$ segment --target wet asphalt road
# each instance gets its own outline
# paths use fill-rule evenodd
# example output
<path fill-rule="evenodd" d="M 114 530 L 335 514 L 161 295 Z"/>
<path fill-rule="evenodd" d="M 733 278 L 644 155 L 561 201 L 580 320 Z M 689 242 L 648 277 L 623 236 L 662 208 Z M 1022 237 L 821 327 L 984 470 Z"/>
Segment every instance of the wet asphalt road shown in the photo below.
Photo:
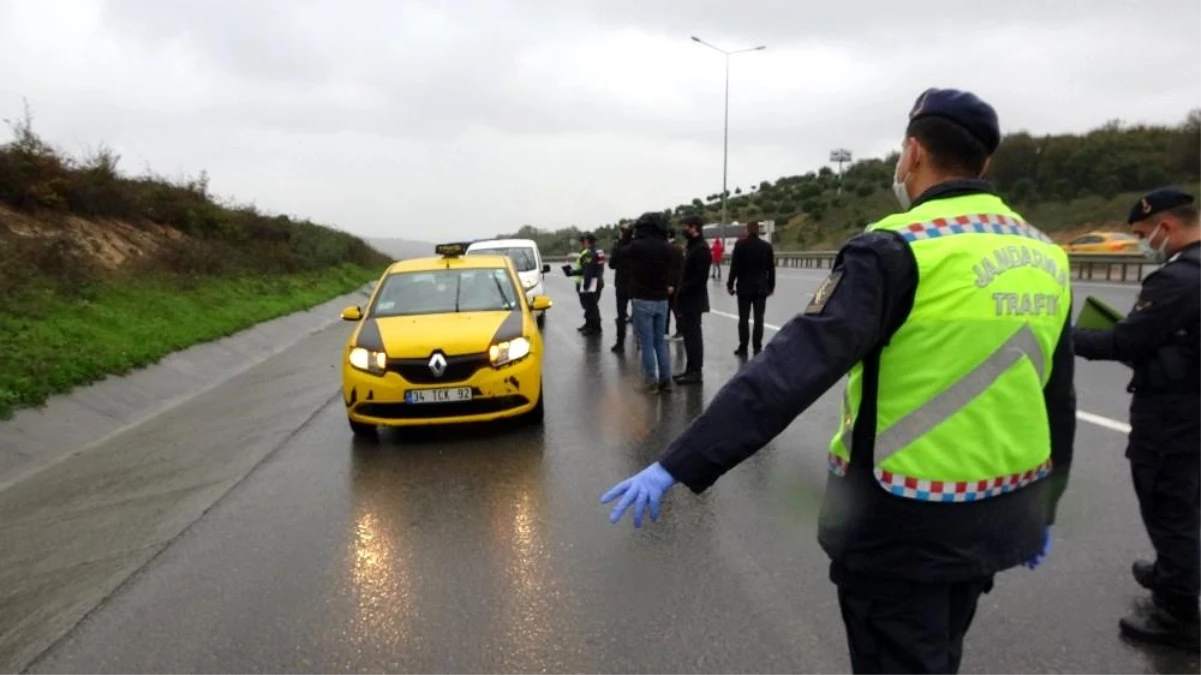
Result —
<path fill-rule="evenodd" d="M 667 499 L 661 521 L 639 531 L 609 524 L 598 496 L 615 482 L 646 466 L 737 368 L 734 301 L 713 285 L 714 313 L 706 317 L 707 384 L 659 397 L 636 392 L 638 358 L 612 355 L 612 292 L 605 291 L 605 335 L 600 339 L 577 336 L 580 312 L 567 282 L 558 276 L 549 285 L 558 302 L 546 324 L 547 417 L 540 429 L 501 425 L 403 434 L 384 432 L 378 442 L 352 441 L 337 394 L 336 348 L 350 327 L 340 325 L 273 362 L 188 405 L 109 448 L 104 470 L 122 476 L 112 457 L 125 458 L 131 476 L 159 466 L 163 479 L 183 483 L 179 493 L 218 500 L 178 537 L 162 524 L 164 512 L 180 522 L 192 512 L 162 499 L 97 498 L 94 459 L 75 457 L 37 477 L 23 501 L 0 492 L 0 517 L 21 516 L 27 523 L 18 539 L 0 525 L 0 579 L 34 574 L 64 555 L 86 571 L 89 559 L 112 560 L 104 548 L 154 526 L 169 544 L 159 553 L 153 538 L 124 548 L 151 553 L 130 563 L 141 570 L 117 588 L 114 575 L 94 576 L 116 591 L 32 665 L 33 672 L 543 672 L 846 672 L 850 666 L 826 559 L 815 540 L 816 514 L 825 484 L 825 447 L 837 420 L 837 391 L 831 391 L 765 449 L 698 498 L 678 486 Z M 1195 656 L 1126 643 L 1116 623 L 1142 594 L 1128 573 L 1131 558 L 1149 552 L 1129 482 L 1122 432 L 1081 421 L 1072 481 L 1062 506 L 1051 556 L 1039 571 L 1013 570 L 1000 575 L 967 640 L 963 672 L 1198 672 Z M 1122 369 L 1079 361 L 1080 409 L 1125 422 L 1127 398 Z M 818 271 L 783 270 L 766 319 L 777 327 L 806 302 L 823 275 Z M 96 592 L 48 579 L 23 595 L 24 608 L 69 607 Z M 84 536 L 67 552 L 5 556 L 3 544 L 40 540 L 46 532 Z M 51 487 L 78 495 L 69 513 L 43 505 L 35 518 L 22 505 Z M 1082 286 L 1126 310 L 1134 297 L 1132 288 Z M 22 640 L 44 639 L 53 622 L 15 622 Z M 116 521 L 114 532 L 86 537 L 87 528 Z M 309 418 L 298 397 L 318 411 Z M 0 604 L 0 637 L 7 620 Z"/>

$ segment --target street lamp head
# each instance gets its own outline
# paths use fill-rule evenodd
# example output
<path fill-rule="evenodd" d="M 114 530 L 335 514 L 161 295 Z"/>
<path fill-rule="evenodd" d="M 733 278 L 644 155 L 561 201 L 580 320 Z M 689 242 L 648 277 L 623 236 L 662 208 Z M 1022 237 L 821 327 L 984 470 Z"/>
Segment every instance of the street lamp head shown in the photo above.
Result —
<path fill-rule="evenodd" d="M 691 40 L 695 41 L 696 42 L 701 42 L 701 41 L 698 37 L 694 36 L 691 36 Z"/>
<path fill-rule="evenodd" d="M 764 50 L 766 49 L 766 45 L 762 45 L 757 47 L 753 50 Z"/>

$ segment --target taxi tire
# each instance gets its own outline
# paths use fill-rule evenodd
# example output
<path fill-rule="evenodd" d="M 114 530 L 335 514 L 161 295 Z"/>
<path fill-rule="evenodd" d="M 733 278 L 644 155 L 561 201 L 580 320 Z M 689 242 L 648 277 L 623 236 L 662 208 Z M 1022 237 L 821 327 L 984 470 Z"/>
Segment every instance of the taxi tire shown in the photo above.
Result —
<path fill-rule="evenodd" d="M 536 323 L 539 328 L 543 328 L 545 326 L 546 314 L 544 310 L 543 312 L 539 312 L 536 318 Z"/>
<path fill-rule="evenodd" d="M 374 436 L 377 432 L 377 427 L 374 425 L 358 422 L 348 417 L 348 423 L 354 435 L 360 437 L 365 437 Z"/>

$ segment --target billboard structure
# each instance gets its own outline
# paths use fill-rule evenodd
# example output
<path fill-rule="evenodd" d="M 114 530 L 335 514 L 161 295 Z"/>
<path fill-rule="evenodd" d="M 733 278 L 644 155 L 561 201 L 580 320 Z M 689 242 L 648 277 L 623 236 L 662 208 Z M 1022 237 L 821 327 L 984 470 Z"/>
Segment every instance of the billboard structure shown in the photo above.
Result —
<path fill-rule="evenodd" d="M 737 241 L 745 236 L 746 230 L 746 223 L 735 222 L 727 225 L 713 224 L 703 226 L 702 235 L 711 244 L 714 239 L 721 238 L 727 251 L 732 251 L 732 248 Z M 774 242 L 775 222 L 771 220 L 759 220 L 760 236 L 764 241 Z"/>

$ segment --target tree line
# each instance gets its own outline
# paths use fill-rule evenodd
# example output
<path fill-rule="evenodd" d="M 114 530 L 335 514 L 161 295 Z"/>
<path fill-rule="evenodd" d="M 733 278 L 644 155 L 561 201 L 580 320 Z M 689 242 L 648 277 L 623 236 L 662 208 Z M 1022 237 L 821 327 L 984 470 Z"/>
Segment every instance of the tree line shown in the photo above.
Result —
<path fill-rule="evenodd" d="M 1195 186 L 1201 179 L 1201 108 L 1191 110 L 1182 122 L 1174 125 L 1127 124 L 1115 119 L 1082 134 L 1033 134 L 1025 130 L 1006 134 L 991 161 L 987 177 L 1011 204 L 1024 208 L 1096 197 L 1107 199 L 1168 184 Z M 775 220 L 779 239 L 801 249 L 806 241 L 826 241 L 848 236 L 896 209 L 891 193 L 893 171 L 899 152 L 883 157 L 860 159 L 847 167 L 841 177 L 829 167 L 734 189 L 726 194 L 728 217 L 735 221 Z M 535 239 L 546 255 L 562 255 L 574 250 L 583 231 L 594 232 L 602 244 L 615 238 L 618 223 L 636 218 L 641 212 L 593 228 L 574 226 L 550 230 L 524 225 L 516 232 L 499 236 Z M 686 214 L 699 213 L 711 224 L 720 221 L 721 192 L 662 210 L 675 226 Z M 1066 220 L 1039 224 L 1048 230 L 1067 229 L 1079 225 L 1068 208 Z"/>

